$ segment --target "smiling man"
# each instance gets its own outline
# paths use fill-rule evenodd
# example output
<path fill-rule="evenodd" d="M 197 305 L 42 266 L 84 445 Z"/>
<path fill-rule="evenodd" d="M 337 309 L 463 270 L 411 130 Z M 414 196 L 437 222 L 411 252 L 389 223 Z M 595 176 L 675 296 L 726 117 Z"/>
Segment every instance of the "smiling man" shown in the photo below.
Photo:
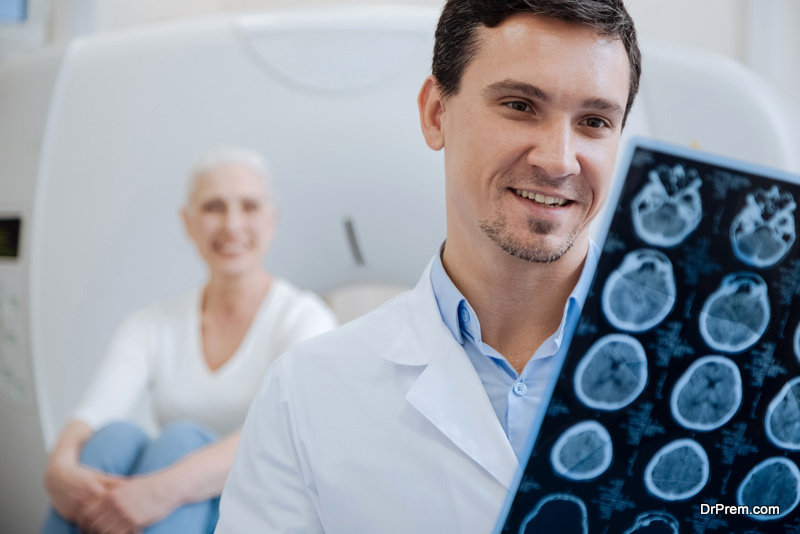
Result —
<path fill-rule="evenodd" d="M 606 200 L 622 128 L 638 87 L 640 60 L 633 23 L 619 0 L 448 0 L 437 27 L 432 76 L 424 81 L 418 100 L 422 131 L 428 146 L 445 153 L 447 238 L 416 288 L 361 319 L 291 350 L 273 365 L 248 416 L 237 457 L 223 496 L 219 532 L 435 533 L 490 533 L 516 470 L 546 382 L 563 341 L 564 325 L 576 320 L 597 262 L 598 249 L 589 239 L 589 226 Z"/>

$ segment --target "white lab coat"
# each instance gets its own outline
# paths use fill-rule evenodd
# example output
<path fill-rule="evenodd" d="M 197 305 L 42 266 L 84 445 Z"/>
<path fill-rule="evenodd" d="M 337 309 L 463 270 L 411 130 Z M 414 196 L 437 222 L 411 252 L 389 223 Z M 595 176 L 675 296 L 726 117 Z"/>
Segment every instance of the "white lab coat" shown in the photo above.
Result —
<path fill-rule="evenodd" d="M 218 533 L 315 533 L 342 534 L 491 533 L 519 464 L 471 361 L 442 321 L 431 286 L 429 265 L 417 287 L 360 319 L 294 347 L 271 367 L 248 415 L 232 471 L 223 492 Z"/>

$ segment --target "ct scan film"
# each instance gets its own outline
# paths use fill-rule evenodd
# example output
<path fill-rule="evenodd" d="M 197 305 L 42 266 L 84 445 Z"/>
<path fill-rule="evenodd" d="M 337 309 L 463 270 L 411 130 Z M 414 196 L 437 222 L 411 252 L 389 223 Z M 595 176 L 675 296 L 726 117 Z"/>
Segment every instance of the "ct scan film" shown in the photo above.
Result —
<path fill-rule="evenodd" d="M 597 273 L 567 353 L 554 384 L 552 397 L 539 427 L 528 442 L 532 450 L 515 494 L 511 495 L 495 532 L 522 534 L 745 533 L 749 534 L 800 533 L 800 250 L 796 242 L 800 177 L 640 138 L 629 152 L 627 176 L 609 227 Z"/>

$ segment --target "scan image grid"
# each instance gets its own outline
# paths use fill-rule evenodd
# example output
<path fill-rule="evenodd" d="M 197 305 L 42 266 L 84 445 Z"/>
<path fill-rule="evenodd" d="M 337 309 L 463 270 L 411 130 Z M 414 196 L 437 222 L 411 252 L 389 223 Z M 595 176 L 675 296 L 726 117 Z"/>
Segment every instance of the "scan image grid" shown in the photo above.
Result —
<path fill-rule="evenodd" d="M 503 532 L 530 534 L 535 532 L 584 533 L 800 533 L 800 287 L 800 247 L 795 246 L 800 177 L 787 181 L 782 173 L 655 142 L 641 142 L 629 159 L 627 176 L 611 222 L 596 275 L 504 527 Z M 741 506 L 779 506 L 769 514 L 708 513 L 708 505 Z"/>

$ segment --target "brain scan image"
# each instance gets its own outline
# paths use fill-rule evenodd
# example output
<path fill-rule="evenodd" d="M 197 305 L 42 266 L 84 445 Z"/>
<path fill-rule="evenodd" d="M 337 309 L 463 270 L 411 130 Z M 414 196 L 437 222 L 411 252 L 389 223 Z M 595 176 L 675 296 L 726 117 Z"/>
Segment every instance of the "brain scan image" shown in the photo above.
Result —
<path fill-rule="evenodd" d="M 665 512 L 655 511 L 643 513 L 637 516 L 634 525 L 629 529 L 622 534 L 679 534 L 679 523 L 675 517 Z"/>
<path fill-rule="evenodd" d="M 743 391 L 740 371 L 733 361 L 721 356 L 706 356 L 695 361 L 679 379 L 674 387 L 671 399 L 671 408 L 673 416 L 680 425 L 690 430 L 709 431 L 718 428 L 726 423 L 734 416 L 742 402 Z"/>
<path fill-rule="evenodd" d="M 604 472 L 611 464 L 613 453 L 611 438 L 607 430 L 599 423 L 595 421 L 585 421 L 574 425 L 568 429 L 558 438 L 551 451 L 551 463 L 555 472 L 564 477 L 573 480 L 589 480 L 595 478 Z"/>
<path fill-rule="evenodd" d="M 795 354 L 799 362 L 800 362 L 800 324 L 799 322 L 795 332 L 794 339 L 794 348 Z"/>
<path fill-rule="evenodd" d="M 702 181 L 696 170 L 692 168 L 685 170 L 683 165 L 677 164 L 673 167 L 661 164 L 648 173 L 648 182 L 634 199 L 631 205 L 632 220 L 635 232 L 644 241 L 652 246 L 672 247 L 677 245 L 696 229 L 702 217 L 702 205 L 699 191 Z"/>
<path fill-rule="evenodd" d="M 588 407 L 608 411 L 620 409 L 634 401 L 646 386 L 648 377 L 646 354 L 640 342 L 631 336 L 619 334 L 610 334 L 596 341 L 578 364 L 574 377 L 574 386 L 577 398 Z"/>
<path fill-rule="evenodd" d="M 656 497 L 666 501 L 676 501 L 685 500 L 692 497 L 702 490 L 708 480 L 710 471 L 708 456 L 700 444 L 690 439 L 679 439 L 668 444 L 659 450 L 650 461 L 645 469 L 644 480 L 647 490 Z"/>
<path fill-rule="evenodd" d="M 794 451 L 800 450 L 800 377 L 796 377 L 787 383 L 769 405 L 765 418 L 766 433 L 769 440 L 778 447 Z"/>
<path fill-rule="evenodd" d="M 649 249 L 640 249 L 627 254 L 618 268 L 610 274 L 605 284 L 602 295 L 602 309 L 609 323 L 617 329 L 630 332 L 643 332 L 659 324 L 671 311 L 674 305 L 676 296 L 676 286 L 672 265 L 668 258 L 661 252 Z"/>
<path fill-rule="evenodd" d="M 751 507 L 758 506 L 779 506 L 780 514 L 770 515 L 749 515 L 750 518 L 761 521 L 773 520 L 781 518 L 792 512 L 800 502 L 800 471 L 795 463 L 787 458 L 781 457 L 773 457 L 765 460 L 756 465 L 746 476 L 737 491 L 737 504 Z"/>
<path fill-rule="evenodd" d="M 759 189 L 747 195 L 745 206 L 732 223 L 730 235 L 733 250 L 737 258 L 748 265 L 758 268 L 770 267 L 781 261 L 791 248 L 795 240 L 795 227 L 794 212 L 796 205 L 791 192 L 780 193 L 778 186 L 774 186 L 767 191 Z"/>
<path fill-rule="evenodd" d="M 723 278 L 720 286 L 705 302 L 699 316 L 700 333 L 710 348 L 723 352 L 736 353 L 746 350 L 757 342 L 767 329 L 770 317 L 770 306 L 766 284 L 760 276 L 747 272 L 739 272 L 728 275 Z"/>
<path fill-rule="evenodd" d="M 571 494 L 558 493 L 546 496 L 539 501 L 531 512 L 526 515 L 521 524 L 519 534 L 537 534 L 549 532 L 563 534 L 589 534 L 588 519 L 586 506 L 582 500 Z"/>

